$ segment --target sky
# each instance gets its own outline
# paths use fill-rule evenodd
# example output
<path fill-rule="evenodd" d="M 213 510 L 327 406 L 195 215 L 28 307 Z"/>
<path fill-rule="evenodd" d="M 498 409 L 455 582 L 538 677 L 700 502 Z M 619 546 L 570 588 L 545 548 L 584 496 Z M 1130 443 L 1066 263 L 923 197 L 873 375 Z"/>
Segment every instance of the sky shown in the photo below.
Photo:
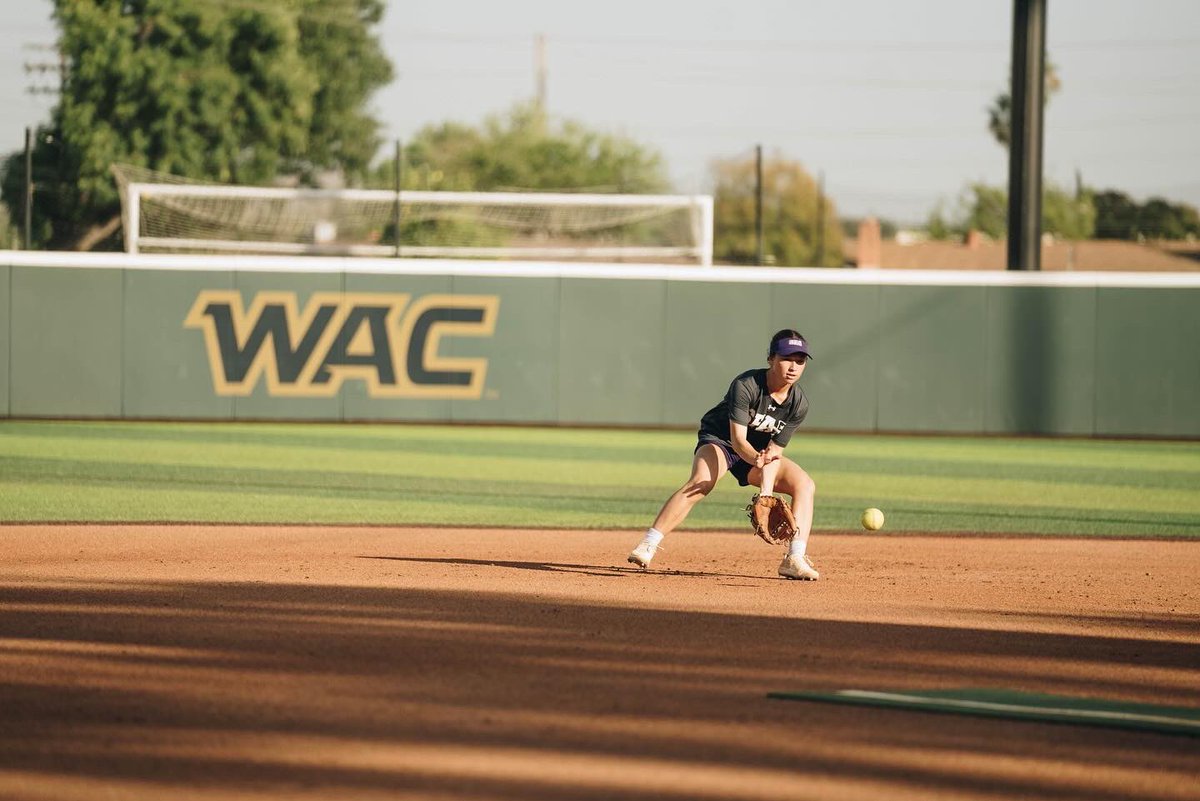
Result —
<path fill-rule="evenodd" d="M 920 224 L 940 202 L 949 210 L 969 182 L 1007 184 L 1007 153 L 987 133 L 987 107 L 1006 88 L 1011 62 L 1012 0 L 739 0 L 608 0 L 584 3 L 576 0 L 392 0 L 377 32 L 398 76 L 370 100 L 386 141 L 411 139 L 423 126 L 449 120 L 474 124 L 535 96 L 537 39 L 544 39 L 547 110 L 601 131 L 624 135 L 663 154 L 676 192 L 711 192 L 711 163 L 718 158 L 752 157 L 755 145 L 823 176 L 826 190 L 844 216 L 878 215 L 903 224 Z M 1045 180 L 1073 189 L 1077 174 L 1090 187 L 1119 189 L 1142 201 L 1156 195 L 1200 206 L 1200 7 L 1196 0 L 1048 0 L 1047 50 L 1063 85 L 1047 107 L 1044 160 Z M 27 93 L 30 87 L 55 85 L 57 78 L 26 72 L 23 65 L 54 60 L 50 0 L 3 0 L 0 4 L 0 108 L 0 152 L 22 148 L 25 127 L 47 121 L 55 96 Z"/>

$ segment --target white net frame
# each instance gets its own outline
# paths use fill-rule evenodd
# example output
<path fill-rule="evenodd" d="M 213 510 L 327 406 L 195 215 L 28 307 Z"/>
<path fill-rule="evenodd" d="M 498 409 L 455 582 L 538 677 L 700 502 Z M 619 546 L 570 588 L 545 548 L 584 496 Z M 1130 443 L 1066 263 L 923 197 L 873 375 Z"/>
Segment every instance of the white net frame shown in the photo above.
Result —
<path fill-rule="evenodd" d="M 655 261 L 712 264 L 713 202 L 708 195 L 638 195 L 528 192 L 462 192 L 256 187 L 120 180 L 126 252 L 235 253 L 385 257 L 609 261 Z"/>

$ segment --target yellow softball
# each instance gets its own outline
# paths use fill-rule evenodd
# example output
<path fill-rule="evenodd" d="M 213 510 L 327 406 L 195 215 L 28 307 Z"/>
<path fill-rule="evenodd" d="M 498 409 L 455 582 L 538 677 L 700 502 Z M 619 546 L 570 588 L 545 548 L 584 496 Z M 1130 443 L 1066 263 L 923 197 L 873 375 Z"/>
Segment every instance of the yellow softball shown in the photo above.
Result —
<path fill-rule="evenodd" d="M 885 518 L 883 512 L 877 508 L 868 508 L 863 513 L 861 519 L 861 523 L 864 529 L 874 531 L 880 529 L 884 524 Z"/>

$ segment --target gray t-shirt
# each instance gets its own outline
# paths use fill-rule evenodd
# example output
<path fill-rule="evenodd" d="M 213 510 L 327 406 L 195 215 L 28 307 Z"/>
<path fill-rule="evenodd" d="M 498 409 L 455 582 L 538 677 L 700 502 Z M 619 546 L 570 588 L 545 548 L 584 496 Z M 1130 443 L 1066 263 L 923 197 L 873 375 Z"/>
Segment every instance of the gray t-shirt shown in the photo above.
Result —
<path fill-rule="evenodd" d="M 794 432 L 807 416 L 809 403 L 801 388 L 794 384 L 785 401 L 778 403 L 771 397 L 766 384 L 766 368 L 759 368 L 742 373 L 732 381 L 723 400 L 702 416 L 698 433 L 701 439 L 708 438 L 730 443 L 730 421 L 746 425 L 748 443 L 757 450 L 762 450 L 772 440 L 781 447 L 786 446 Z"/>

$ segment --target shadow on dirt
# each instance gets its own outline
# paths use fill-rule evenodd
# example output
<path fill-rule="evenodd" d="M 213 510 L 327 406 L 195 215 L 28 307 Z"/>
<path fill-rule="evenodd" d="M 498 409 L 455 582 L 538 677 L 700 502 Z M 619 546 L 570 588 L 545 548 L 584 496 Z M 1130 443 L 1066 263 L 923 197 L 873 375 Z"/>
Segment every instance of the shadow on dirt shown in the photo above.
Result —
<path fill-rule="evenodd" d="M 761 580 L 765 578 L 775 578 L 761 575 L 748 575 L 721 573 L 721 572 L 644 569 L 634 565 L 626 566 L 611 566 L 519 561 L 493 560 L 480 560 L 460 558 L 441 558 L 374 556 L 362 556 L 358 558 L 405 562 L 519 569 L 547 572 L 573 573 L 601 577 L 619 577 L 625 575 L 653 574 L 703 578 L 731 578 Z"/>
<path fill-rule="evenodd" d="M 0 588 L 0 797 L 33 798 L 6 777 L 81 781 L 102 797 L 104 782 L 140 799 L 184 794 L 359 798 L 370 796 L 511 799 L 757 798 L 801 795 L 818 780 L 845 796 L 869 785 L 914 795 L 1118 799 L 1128 797 L 1143 782 L 1194 770 L 1195 741 L 1158 735 L 774 701 L 764 697 L 771 690 L 991 686 L 1119 698 L 1200 703 L 1197 646 L 1170 641 L 621 608 L 569 602 L 522 593 L 447 592 L 290 584 L 102 583 L 38 585 L 14 580 Z M 506 567 L 620 575 L 585 565 L 511 561 Z M 1105 785 L 1102 771 L 1115 766 L 1127 772 L 1129 786 Z M 1060 773 L 1027 767 L 1054 763 L 1083 768 Z M 486 560 L 416 560 L 491 565 Z"/>

